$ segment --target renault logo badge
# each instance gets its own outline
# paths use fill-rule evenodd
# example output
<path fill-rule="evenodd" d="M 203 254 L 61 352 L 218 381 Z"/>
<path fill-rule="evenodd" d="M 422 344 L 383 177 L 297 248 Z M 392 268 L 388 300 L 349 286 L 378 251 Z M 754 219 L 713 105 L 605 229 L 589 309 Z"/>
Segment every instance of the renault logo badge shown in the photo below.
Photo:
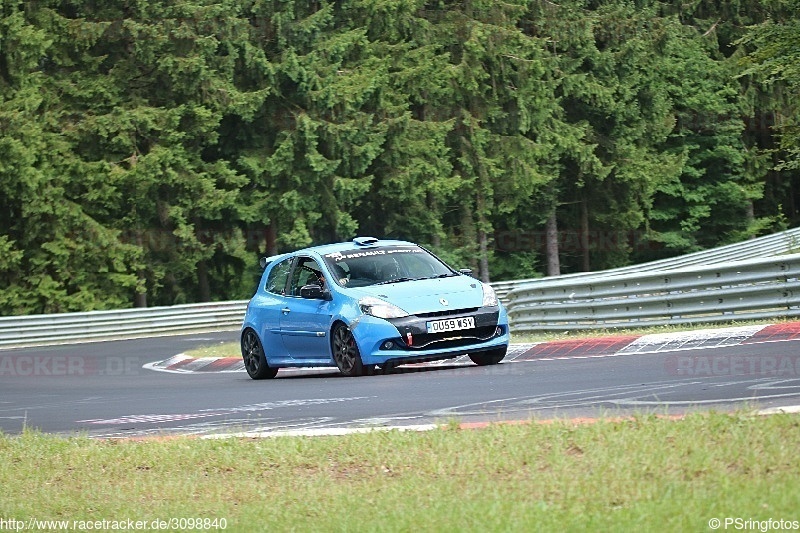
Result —
<path fill-rule="evenodd" d="M 444 306 L 448 306 L 449 304 L 449 302 L 444 298 L 440 298 L 439 302 Z"/>

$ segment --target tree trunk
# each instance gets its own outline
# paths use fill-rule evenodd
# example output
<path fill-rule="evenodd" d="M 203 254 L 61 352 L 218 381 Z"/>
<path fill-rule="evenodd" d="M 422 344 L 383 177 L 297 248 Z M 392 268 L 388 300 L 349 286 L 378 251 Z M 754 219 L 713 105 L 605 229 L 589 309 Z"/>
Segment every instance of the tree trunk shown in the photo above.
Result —
<path fill-rule="evenodd" d="M 745 215 L 747 224 L 752 227 L 752 225 L 755 221 L 755 215 L 754 204 L 752 199 L 748 199 L 746 205 L 746 211 Z M 749 238 L 754 239 L 757 237 L 755 234 L 751 234 Z"/>
<path fill-rule="evenodd" d="M 581 227 L 580 242 L 582 251 L 583 267 L 583 272 L 587 272 L 591 271 L 589 241 L 589 218 L 587 202 L 585 196 L 581 202 Z"/>
<path fill-rule="evenodd" d="M 200 301 L 205 302 L 211 301 L 209 274 L 206 259 L 200 259 L 196 264 L 196 269 L 198 286 Z M 212 240 L 208 235 L 203 235 L 202 224 L 200 217 L 194 217 L 193 220 L 196 238 L 201 248 Z"/>
<path fill-rule="evenodd" d="M 473 271 L 477 272 L 479 267 L 475 252 L 475 245 L 477 240 L 477 236 L 475 228 L 475 223 L 470 206 L 462 204 L 461 216 L 462 220 L 461 224 L 461 228 L 463 232 L 463 238 L 464 246 L 469 249 L 470 257 L 470 261 L 469 266 Z"/>
<path fill-rule="evenodd" d="M 211 301 L 209 276 L 207 264 L 205 260 L 200 260 L 197 264 L 197 271 L 200 299 L 201 302 L 207 302 Z"/>
<path fill-rule="evenodd" d="M 146 292 L 136 292 L 134 296 L 134 308 L 147 308 L 147 296 Z M 137 273 L 139 277 L 139 281 L 145 282 L 142 271 L 140 271 Z"/>
<path fill-rule="evenodd" d="M 147 308 L 146 277 L 146 273 L 144 269 L 137 270 L 138 283 L 142 288 L 140 293 L 138 288 L 134 296 L 134 308 Z M 137 227 L 136 232 L 136 244 L 138 248 L 144 252 L 144 246 L 141 229 Z M 138 157 L 134 151 L 130 159 L 130 163 L 132 168 L 137 164 Z"/>
<path fill-rule="evenodd" d="M 479 278 L 482 282 L 489 283 L 490 279 L 489 273 L 488 252 L 488 236 L 485 229 L 488 225 L 485 216 L 485 201 L 481 189 L 479 189 L 476 201 L 478 216 L 478 233 L 477 231 L 478 246 Z"/>
<path fill-rule="evenodd" d="M 134 296 L 134 308 L 147 308 L 146 277 L 146 273 L 144 269 L 137 270 L 138 283 L 143 287 L 140 293 L 138 289 Z M 143 250 L 143 240 L 141 231 L 137 230 L 136 233 L 136 244 L 139 249 Z"/>
<path fill-rule="evenodd" d="M 556 211 L 554 208 L 546 223 L 546 244 L 547 276 L 556 276 L 560 275 L 559 249 L 558 238 L 558 232 Z"/>
<path fill-rule="evenodd" d="M 427 196 L 427 205 L 430 211 L 435 214 L 436 217 L 439 213 L 438 203 L 434 194 L 430 191 L 428 191 Z M 435 249 L 441 246 L 441 237 L 440 232 L 438 224 L 436 227 L 432 228 L 431 243 Z"/>
<path fill-rule="evenodd" d="M 490 282 L 488 255 L 488 234 L 483 230 L 478 231 L 479 247 L 479 254 L 480 276 L 481 281 L 486 283 Z"/>
<path fill-rule="evenodd" d="M 278 254 L 277 241 L 277 228 L 275 222 L 271 221 L 267 227 L 266 234 L 266 252 L 267 256 L 273 256 Z"/>

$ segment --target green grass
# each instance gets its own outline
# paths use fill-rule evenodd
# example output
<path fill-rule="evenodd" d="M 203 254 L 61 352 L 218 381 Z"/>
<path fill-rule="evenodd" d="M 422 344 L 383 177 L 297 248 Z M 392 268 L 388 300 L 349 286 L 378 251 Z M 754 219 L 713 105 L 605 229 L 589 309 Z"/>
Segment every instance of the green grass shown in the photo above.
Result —
<path fill-rule="evenodd" d="M 194 349 L 185 351 L 186 355 L 197 358 L 214 357 L 234 357 L 241 358 L 240 346 L 239 342 L 221 342 L 210 345 L 204 345 Z"/>
<path fill-rule="evenodd" d="M 753 325 L 765 325 L 789 321 L 774 319 L 761 321 L 743 321 L 713 324 L 681 325 L 656 326 L 637 328 L 617 328 L 586 330 L 578 330 L 563 332 L 549 332 L 518 334 L 512 334 L 512 343 L 531 343 L 619 335 L 641 335 L 663 333 L 672 333 L 684 331 Z M 189 356 L 198 358 L 205 357 L 241 357 L 239 342 L 229 342 L 203 346 L 184 352 Z"/>
<path fill-rule="evenodd" d="M 548 424 L 496 425 L 481 430 L 460 430 L 450 424 L 432 432 L 377 432 L 339 437 L 204 440 L 187 438 L 139 441 L 108 441 L 48 436 L 29 431 L 18 437 L 0 436 L 0 519 L 149 520 L 180 517 L 225 518 L 228 531 L 418 531 L 706 531 L 709 518 L 739 517 L 762 520 L 798 517 L 800 418 L 789 415 L 759 417 L 743 414 L 694 414 L 678 421 L 645 416 L 622 421 L 602 420 L 593 424 L 575 425 L 566 421 Z"/>

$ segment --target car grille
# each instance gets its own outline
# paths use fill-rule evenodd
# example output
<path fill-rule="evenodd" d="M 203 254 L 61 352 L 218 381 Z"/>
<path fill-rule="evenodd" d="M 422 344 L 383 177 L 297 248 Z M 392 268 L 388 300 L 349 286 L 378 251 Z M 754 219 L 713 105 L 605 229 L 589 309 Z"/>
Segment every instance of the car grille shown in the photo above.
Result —
<path fill-rule="evenodd" d="M 409 347 L 405 339 L 401 339 L 399 345 L 408 350 L 419 350 L 433 347 L 438 348 L 453 348 L 471 345 L 478 341 L 485 341 L 495 336 L 496 330 L 496 326 L 492 325 L 472 329 L 438 333 L 432 333 L 418 334 L 413 336 L 413 344 Z"/>
<path fill-rule="evenodd" d="M 429 318 L 444 317 L 458 315 L 464 315 L 471 314 L 477 312 L 479 308 L 469 308 L 465 309 L 445 310 L 427 313 L 415 314 L 415 316 L 422 318 Z"/>

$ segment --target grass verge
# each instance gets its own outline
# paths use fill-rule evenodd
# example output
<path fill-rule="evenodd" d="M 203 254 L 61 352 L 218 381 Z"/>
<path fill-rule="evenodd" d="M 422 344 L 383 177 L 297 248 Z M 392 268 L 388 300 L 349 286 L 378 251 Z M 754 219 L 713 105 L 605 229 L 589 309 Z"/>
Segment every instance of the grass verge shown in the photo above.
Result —
<path fill-rule="evenodd" d="M 197 358 L 222 357 L 232 357 L 241 358 L 240 344 L 237 342 L 221 342 L 210 345 L 204 345 L 194 349 L 185 351 L 186 355 Z"/>
<path fill-rule="evenodd" d="M 205 440 L 186 438 L 137 441 L 103 441 L 84 438 L 59 438 L 28 431 L 19 437 L 0 436 L 0 485 L 3 489 L 0 519 L 141 520 L 180 518 L 224 519 L 228 531 L 304 530 L 415 531 L 627 530 L 664 531 L 706 530 L 709 519 L 731 517 L 756 520 L 781 519 L 797 520 L 797 499 L 800 468 L 796 451 L 800 442 L 800 418 L 790 415 L 760 417 L 747 414 L 706 413 L 675 420 L 647 416 L 577 425 L 564 421 L 550 424 L 496 425 L 477 430 L 455 429 L 453 424 L 432 432 L 378 432 L 340 437 Z"/>

